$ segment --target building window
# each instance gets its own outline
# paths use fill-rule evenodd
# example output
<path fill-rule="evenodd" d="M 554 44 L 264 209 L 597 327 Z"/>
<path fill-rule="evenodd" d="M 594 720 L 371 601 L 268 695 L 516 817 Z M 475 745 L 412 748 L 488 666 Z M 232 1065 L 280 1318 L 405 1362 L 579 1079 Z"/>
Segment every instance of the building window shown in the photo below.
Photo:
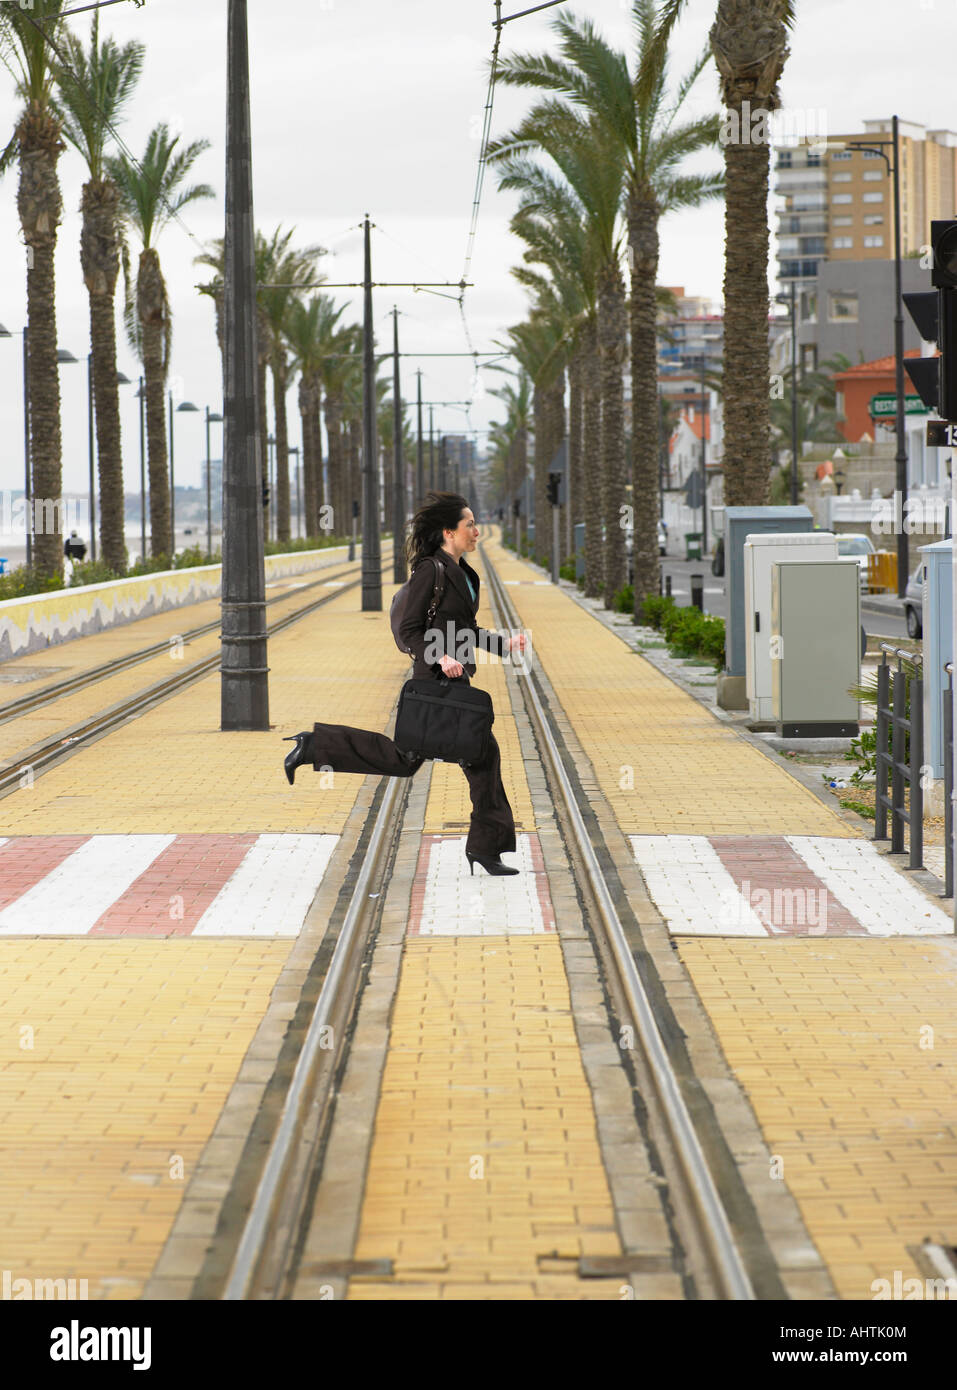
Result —
<path fill-rule="evenodd" d="M 801 292 L 800 299 L 801 303 L 800 312 L 800 321 L 804 323 L 817 323 L 817 295 L 815 291 L 808 290 Z"/>
<path fill-rule="evenodd" d="M 832 203 L 837 204 L 850 204 L 853 200 L 853 196 L 850 194 L 834 194 L 832 197 Z"/>
<path fill-rule="evenodd" d="M 872 150 L 865 150 L 861 152 L 864 159 L 870 159 L 881 158 L 883 157 L 878 151 Z M 906 152 L 904 152 L 904 158 L 906 161 Z"/>
<path fill-rule="evenodd" d="M 862 195 L 862 201 L 865 203 L 882 203 L 884 200 L 884 196 L 883 192 L 869 192 Z"/>
<path fill-rule="evenodd" d="M 863 239 L 863 244 L 865 248 L 870 247 L 883 247 L 883 236 L 865 236 Z"/>
<path fill-rule="evenodd" d="M 884 220 L 882 214 L 866 214 L 863 219 L 864 225 L 871 226 L 882 226 Z"/>
<path fill-rule="evenodd" d="M 850 151 L 840 151 L 838 152 L 834 152 L 831 156 L 832 161 L 841 161 L 850 160 L 852 156 Z"/>
<path fill-rule="evenodd" d="M 853 245 L 853 238 L 846 236 L 841 236 L 832 238 L 832 249 L 850 249 Z"/>
<path fill-rule="evenodd" d="M 851 182 L 853 177 L 851 172 L 837 172 L 832 175 L 832 181 L 835 183 L 846 183 Z"/>
<path fill-rule="evenodd" d="M 862 177 L 864 181 L 878 181 L 884 178 L 885 174 L 883 170 L 868 170 L 863 172 Z"/>
<path fill-rule="evenodd" d="M 856 293 L 852 294 L 828 293 L 828 322 L 856 322 L 858 318 L 858 297 Z"/>
<path fill-rule="evenodd" d="M 814 372 L 817 368 L 817 346 L 812 344 L 802 346 L 802 370 L 806 373 Z"/>
<path fill-rule="evenodd" d="M 832 225 L 836 227 L 839 226 L 852 226 L 854 221 L 853 217 L 849 216 L 837 216 L 832 219 Z"/>

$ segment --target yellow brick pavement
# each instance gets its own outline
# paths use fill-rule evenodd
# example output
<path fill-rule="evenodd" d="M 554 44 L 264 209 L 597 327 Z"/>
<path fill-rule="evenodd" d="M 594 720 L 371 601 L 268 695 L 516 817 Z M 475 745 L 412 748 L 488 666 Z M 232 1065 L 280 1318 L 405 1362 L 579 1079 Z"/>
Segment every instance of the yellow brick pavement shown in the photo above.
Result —
<path fill-rule="evenodd" d="M 392 1258 L 396 1283 L 351 1282 L 349 1299 L 410 1298 L 620 1298 L 621 1279 L 578 1281 L 574 1265 L 580 1255 L 617 1255 L 621 1249 L 597 1139 L 591 1096 L 581 1062 L 559 940 L 522 937 L 488 938 L 407 939 L 377 1114 L 356 1255 L 358 1259 Z M 539 1269 L 539 1255 L 569 1261 L 568 1274 Z"/>
<path fill-rule="evenodd" d="M 906 1248 L 927 1237 L 957 1243 L 957 1073 L 952 1063 L 957 1035 L 957 946 L 953 938 L 711 939 L 682 937 L 677 944 L 731 1067 L 748 1095 L 772 1153 L 783 1158 L 783 1175 L 842 1297 L 870 1299 L 872 1280 L 918 1272 Z M 851 835 L 855 833 L 787 774 L 736 736 L 559 591 L 522 582 L 509 590 L 524 623 L 532 629 L 535 648 L 625 833 L 725 833 Z M 489 557 L 504 578 L 529 581 L 541 574 L 492 540 L 486 543 Z M 620 789 L 621 768 L 635 768 L 635 791 Z"/>
<path fill-rule="evenodd" d="M 87 1277 L 91 1296 L 136 1297 L 168 1236 L 194 1164 L 210 1134 L 289 952 L 290 941 L 183 939 L 41 939 L 0 940 L 0 1133 L 0 1265 L 19 1277 Z M 394 586 L 385 585 L 383 613 L 362 615 L 358 590 L 338 596 L 316 614 L 269 641 L 270 711 L 274 726 L 269 733 L 219 734 L 219 673 L 105 738 L 0 802 L 0 835 L 274 831 L 341 832 L 363 780 L 353 776 L 322 778 L 306 768 L 291 788 L 283 775 L 281 734 L 307 727 L 316 719 L 386 729 L 407 662 L 393 645 L 387 617 Z M 142 645 L 142 624 L 124 637 L 131 647 Z M 183 1179 L 169 1166 L 174 1155 L 183 1157 Z"/>
<path fill-rule="evenodd" d="M 289 942 L 10 940 L 0 948 L 0 1186 L 0 1265 L 15 1278 L 87 1279 L 90 1298 L 137 1298 L 165 1241 L 198 1158 L 228 1094 L 289 949 Z"/>

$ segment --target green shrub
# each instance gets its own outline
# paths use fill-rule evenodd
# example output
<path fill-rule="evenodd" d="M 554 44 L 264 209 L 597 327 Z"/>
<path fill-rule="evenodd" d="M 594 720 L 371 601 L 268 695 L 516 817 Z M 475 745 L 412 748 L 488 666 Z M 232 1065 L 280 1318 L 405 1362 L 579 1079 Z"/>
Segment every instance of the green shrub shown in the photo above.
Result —
<path fill-rule="evenodd" d="M 570 560 L 561 565 L 559 569 L 559 573 L 560 577 L 570 582 L 575 582 L 576 574 L 576 566 L 574 560 Z"/>
<path fill-rule="evenodd" d="M 674 600 L 671 596 L 648 596 L 643 603 L 641 613 L 646 623 L 657 630 L 661 629 L 663 616 L 666 611 L 675 607 Z"/>
<path fill-rule="evenodd" d="M 613 604 L 613 609 L 619 612 L 629 614 L 633 611 L 634 601 L 634 590 L 633 585 L 627 584 L 615 593 Z"/>

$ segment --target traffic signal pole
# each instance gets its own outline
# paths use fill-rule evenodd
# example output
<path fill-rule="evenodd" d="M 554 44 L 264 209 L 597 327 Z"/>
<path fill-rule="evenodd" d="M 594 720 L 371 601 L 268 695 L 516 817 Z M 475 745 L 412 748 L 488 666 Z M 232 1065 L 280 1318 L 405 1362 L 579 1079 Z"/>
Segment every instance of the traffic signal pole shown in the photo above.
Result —
<path fill-rule="evenodd" d="M 907 492 L 908 486 L 905 423 L 904 348 L 904 324 L 902 308 L 901 232 L 898 117 L 896 113 L 892 118 L 895 269 L 895 379 L 896 401 L 896 484 L 900 497 L 902 518 L 906 513 Z M 897 538 L 898 572 L 898 596 L 904 598 L 909 577 L 908 536 L 902 524 Z"/>

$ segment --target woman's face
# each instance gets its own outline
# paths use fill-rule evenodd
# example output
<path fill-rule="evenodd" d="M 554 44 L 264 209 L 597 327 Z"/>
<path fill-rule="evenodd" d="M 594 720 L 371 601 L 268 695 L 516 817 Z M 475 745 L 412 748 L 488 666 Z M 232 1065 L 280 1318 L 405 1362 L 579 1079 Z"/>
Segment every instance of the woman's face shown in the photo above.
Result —
<path fill-rule="evenodd" d="M 463 552 L 474 550 L 479 536 L 479 531 L 471 509 L 465 508 L 457 529 L 451 533 L 454 542 Z"/>

